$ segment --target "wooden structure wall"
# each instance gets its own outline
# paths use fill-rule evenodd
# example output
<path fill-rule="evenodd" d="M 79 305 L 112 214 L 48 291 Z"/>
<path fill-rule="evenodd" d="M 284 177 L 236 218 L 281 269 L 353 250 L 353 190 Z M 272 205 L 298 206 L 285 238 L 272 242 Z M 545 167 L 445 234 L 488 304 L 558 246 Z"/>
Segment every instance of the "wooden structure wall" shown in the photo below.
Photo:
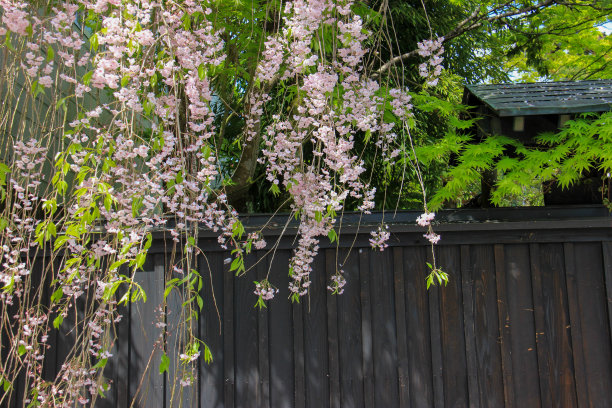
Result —
<path fill-rule="evenodd" d="M 310 295 L 297 305 L 288 302 L 288 263 L 294 236 L 283 237 L 274 256 L 261 250 L 247 259 L 254 268 L 246 277 L 234 278 L 224 260 L 230 256 L 218 248 L 212 237 L 203 233 L 199 243 L 207 256 L 199 259 L 200 270 L 207 283 L 203 289 L 204 311 L 198 322 L 198 332 L 211 348 L 215 360 L 209 365 L 201 363 L 196 384 L 183 390 L 183 400 L 173 406 L 206 408 L 255 407 L 385 407 L 612 407 L 612 219 L 602 207 L 559 209 L 498 209 L 444 212 L 439 218 L 444 222 L 435 227 L 443 238 L 436 248 L 437 261 L 450 276 L 448 287 L 425 290 L 426 262 L 431 258 L 420 228 L 413 223 L 418 213 L 401 213 L 393 220 L 390 215 L 391 246 L 382 253 L 368 248 L 369 227 L 362 225 L 359 229 L 347 219 L 338 247 L 326 243 L 315 261 Z M 143 396 L 136 399 L 135 407 L 170 407 L 171 381 L 156 373 L 161 352 L 151 334 L 157 306 L 161 301 L 167 252 L 161 239 L 154 244 L 152 262 L 138 276 L 149 296 L 147 303 L 133 306 L 118 328 L 117 357 L 109 362 L 108 373 L 114 383 L 108 399 L 96 404 L 100 407 L 125 407 L 140 386 Z M 255 309 L 254 281 L 268 275 L 281 292 L 262 310 Z M 331 296 L 326 288 L 337 264 L 341 264 L 348 282 L 343 296 Z M 282 228 L 271 228 L 267 240 L 273 243 Z M 139 382 L 149 359 L 153 371 Z M 170 301 L 168 320 L 180 302 Z M 374 214 L 363 223 L 375 223 L 379 216 Z"/>

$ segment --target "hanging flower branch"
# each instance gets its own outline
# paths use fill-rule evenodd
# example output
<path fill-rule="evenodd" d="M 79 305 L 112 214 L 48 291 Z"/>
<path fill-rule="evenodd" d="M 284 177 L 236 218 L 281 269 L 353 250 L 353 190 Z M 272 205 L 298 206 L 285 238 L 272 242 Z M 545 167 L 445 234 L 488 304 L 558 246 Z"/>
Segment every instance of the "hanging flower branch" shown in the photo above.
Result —
<path fill-rule="evenodd" d="M 230 112 L 221 125 L 215 107 L 227 105 L 216 81 L 220 74 L 232 69 L 231 38 L 226 35 L 216 2 L 185 0 L 72 0 L 49 3 L 0 0 L 0 55 L 4 68 L 1 79 L 4 106 L 0 108 L 0 131 L 10 147 L 0 159 L 0 181 L 3 209 L 0 219 L 1 292 L 0 328 L 5 346 L 0 351 L 0 379 L 5 391 L 0 402 L 7 400 L 18 375 L 25 369 L 27 397 L 31 406 L 73 406 L 75 402 L 90 404 L 110 388 L 102 373 L 114 347 L 113 326 L 122 319 L 120 305 L 145 300 L 147 295 L 134 277 L 145 263 L 155 229 L 167 230 L 173 241 L 173 255 L 166 279 L 163 302 L 159 307 L 159 348 L 164 350 L 165 301 L 175 291 L 184 301 L 176 329 L 184 333 L 178 356 L 181 364 L 176 381 L 185 387 L 193 382 L 195 362 L 202 354 L 210 362 L 210 350 L 196 334 L 193 324 L 204 304 L 199 294 L 203 283 L 196 264 L 198 225 L 217 232 L 219 244 L 233 253 L 230 270 L 238 274 L 246 273 L 244 255 L 267 246 L 261 231 L 246 232 L 230 202 L 240 182 L 250 180 L 258 160 L 265 167 L 272 194 L 288 194 L 292 213 L 300 219 L 298 244 L 289 263 L 291 299 L 297 301 L 308 292 L 321 235 L 331 237 L 346 200 L 355 200 L 360 211 L 367 213 L 374 208 L 375 189 L 364 179 L 365 166 L 355 147 L 356 138 L 373 141 L 385 163 L 392 164 L 403 152 L 399 132 L 408 131 L 412 108 L 407 88 L 383 86 L 367 74 L 364 61 L 369 32 L 350 0 L 295 0 L 274 11 L 279 23 L 274 31 L 263 33 L 251 80 L 240 86 L 242 113 Z M 43 376 L 43 365 L 51 331 L 70 325 L 76 343 L 53 380 Z M 217 142 L 231 115 L 244 119 L 241 160 L 232 164 Z M 433 87 L 441 71 L 441 41 L 420 44 L 421 56 L 432 58 L 421 71 Z M 260 308 L 278 292 L 267 278 L 254 284 Z M 371 244 L 382 251 L 390 235 L 384 226 L 372 234 Z M 341 269 L 330 281 L 328 290 L 340 295 L 346 282 Z M 429 225 L 427 237 L 433 245 L 439 238 Z M 168 356 L 163 353 L 160 374 L 168 370 Z M 274 100 L 280 88 L 289 103 Z"/>

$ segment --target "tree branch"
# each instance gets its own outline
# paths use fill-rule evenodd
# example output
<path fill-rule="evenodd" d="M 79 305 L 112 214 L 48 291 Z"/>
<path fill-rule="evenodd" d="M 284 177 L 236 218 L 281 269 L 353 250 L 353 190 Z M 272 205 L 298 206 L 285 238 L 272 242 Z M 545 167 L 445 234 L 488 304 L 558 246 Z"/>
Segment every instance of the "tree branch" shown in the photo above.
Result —
<path fill-rule="evenodd" d="M 484 13 L 480 13 L 478 9 L 474 10 L 470 15 L 458 24 L 455 28 L 444 35 L 443 44 L 467 32 L 475 29 L 481 26 L 485 23 L 492 22 L 509 17 L 519 16 L 542 10 L 544 8 L 549 7 L 559 3 L 555 0 L 546 0 L 538 4 L 525 7 L 519 9 L 507 11 L 499 14 L 490 15 L 490 14 L 502 9 L 512 2 L 508 2 Z M 396 64 L 417 55 L 418 50 L 413 50 L 393 58 L 379 68 L 373 76 L 378 77 L 387 71 Z"/>
<path fill-rule="evenodd" d="M 250 140 L 245 136 L 245 144 L 238 164 L 231 179 L 233 184 L 224 188 L 229 201 L 235 208 L 241 209 L 246 204 L 245 200 L 256 170 L 257 161 L 260 151 L 261 139 L 261 123 L 259 119 L 254 125 L 253 129 L 254 135 Z M 245 98 L 249 106 L 251 100 L 256 100 L 265 94 L 268 94 L 276 85 L 280 79 L 280 74 L 277 73 L 271 80 L 261 85 L 261 89 L 253 86 L 250 93 L 249 98 Z M 244 112 L 249 111 L 248 106 Z"/>

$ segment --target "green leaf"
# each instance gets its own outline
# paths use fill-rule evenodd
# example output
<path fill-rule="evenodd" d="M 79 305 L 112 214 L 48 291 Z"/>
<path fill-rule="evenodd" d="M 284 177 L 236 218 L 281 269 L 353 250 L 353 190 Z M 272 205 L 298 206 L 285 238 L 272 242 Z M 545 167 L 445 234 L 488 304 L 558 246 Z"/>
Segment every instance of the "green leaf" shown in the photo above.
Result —
<path fill-rule="evenodd" d="M 62 235 L 56 238 L 54 245 L 54 250 L 56 251 L 60 249 L 70 238 L 68 235 Z"/>
<path fill-rule="evenodd" d="M 236 220 L 233 225 L 232 228 L 232 235 L 235 237 L 241 238 L 245 231 L 243 224 L 238 220 Z"/>
<path fill-rule="evenodd" d="M 170 364 L 170 360 L 166 354 L 165 352 L 164 354 L 162 354 L 160 363 L 159 368 L 159 373 L 162 374 L 168 371 L 169 366 Z"/>
<path fill-rule="evenodd" d="M 112 202 L 112 198 L 110 194 L 105 194 L 104 201 L 104 206 L 107 211 L 109 211 L 111 210 Z"/>
<path fill-rule="evenodd" d="M 278 185 L 276 184 L 272 184 L 269 190 L 274 196 L 278 196 L 280 193 L 280 189 Z"/>
<path fill-rule="evenodd" d="M 213 357 L 210 349 L 205 343 L 204 346 L 204 359 L 207 364 L 208 364 L 212 363 L 213 359 Z"/>
<path fill-rule="evenodd" d="M 7 379 L 3 379 L 2 384 L 3 384 L 3 388 L 4 392 L 6 392 L 10 389 L 12 389 L 12 384 Z"/>
<path fill-rule="evenodd" d="M 53 327 L 57 329 L 60 327 L 63 321 L 63 317 L 60 315 L 58 315 L 53 321 Z"/>
<path fill-rule="evenodd" d="M 51 297 L 51 302 L 54 303 L 58 302 L 63 296 L 63 290 L 62 288 L 58 288 L 58 289 L 54 291 Z"/>
<path fill-rule="evenodd" d="M 99 45 L 98 37 L 97 33 L 95 33 L 89 38 L 90 44 L 90 49 L 94 51 L 95 52 L 97 52 Z"/>
<path fill-rule="evenodd" d="M 47 62 L 49 62 L 53 60 L 54 58 L 54 52 L 53 48 L 49 45 L 47 49 Z"/>
<path fill-rule="evenodd" d="M 111 265 L 109 269 L 111 271 L 113 271 L 117 269 L 122 265 L 129 261 L 126 259 L 121 259 L 117 261 L 116 261 L 112 264 Z"/>
<path fill-rule="evenodd" d="M 198 67 L 198 75 L 200 80 L 204 80 L 205 78 L 205 73 L 204 64 L 200 64 Z"/>
<path fill-rule="evenodd" d="M 83 84 L 87 86 L 89 85 L 94 72 L 93 71 L 89 71 L 83 75 L 82 80 Z"/>
<path fill-rule="evenodd" d="M 171 292 L 174 287 L 175 286 L 167 286 L 164 291 L 164 296 L 163 294 L 164 301 L 165 301 Z"/>
<path fill-rule="evenodd" d="M 32 82 L 32 87 L 31 91 L 34 98 L 39 97 L 37 96 L 44 92 L 45 88 L 36 80 Z"/>
<path fill-rule="evenodd" d="M 101 398 L 105 398 L 105 396 L 104 392 L 109 390 L 109 385 L 105 383 L 103 383 L 98 389 L 98 394 Z"/>
<path fill-rule="evenodd" d="M 106 366 L 108 359 L 106 358 L 102 359 L 101 359 L 92 367 L 95 368 L 104 368 Z"/>
<path fill-rule="evenodd" d="M 155 88 L 157 84 L 158 79 L 157 78 L 157 73 L 155 73 L 151 76 L 150 81 L 151 87 Z"/>
<path fill-rule="evenodd" d="M 130 76 L 126 74 L 126 75 L 123 76 L 121 80 L 121 87 L 125 87 L 129 84 Z"/>
<path fill-rule="evenodd" d="M 239 257 L 233 260 L 230 266 L 230 271 L 238 270 L 242 261 L 243 260 Z"/>
<path fill-rule="evenodd" d="M 1 162 L 0 163 L 0 185 L 6 185 L 6 181 L 5 179 L 7 173 L 8 175 L 11 171 L 11 169 L 5 164 Z"/>
<path fill-rule="evenodd" d="M 147 254 L 140 252 L 135 258 L 135 265 L 136 269 L 141 268 L 144 264 L 145 263 Z"/>
<path fill-rule="evenodd" d="M 11 33 L 12 32 L 8 31 L 5 36 L 4 46 L 10 50 L 14 52 L 16 52 L 16 51 L 11 42 L 10 37 Z"/>
<path fill-rule="evenodd" d="M 48 222 L 47 228 L 48 234 L 51 236 L 56 237 L 57 233 L 56 224 L 51 221 Z"/>
<path fill-rule="evenodd" d="M 152 234 L 148 232 L 146 241 L 143 247 L 144 250 L 148 250 L 151 246 L 152 242 Z"/>

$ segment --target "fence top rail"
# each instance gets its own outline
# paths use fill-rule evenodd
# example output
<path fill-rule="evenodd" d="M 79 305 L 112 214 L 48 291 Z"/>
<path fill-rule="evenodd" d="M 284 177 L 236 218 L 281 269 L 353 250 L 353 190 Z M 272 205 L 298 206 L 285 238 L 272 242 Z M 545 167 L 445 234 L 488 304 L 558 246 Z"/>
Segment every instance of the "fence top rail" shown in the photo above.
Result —
<path fill-rule="evenodd" d="M 474 231 L 513 230 L 545 230 L 607 228 L 612 232 L 612 215 L 606 207 L 599 205 L 579 206 L 519 207 L 474 209 L 448 209 L 437 212 L 434 224 L 437 231 Z M 416 219 L 423 211 L 377 211 L 370 214 L 347 212 L 338 216 L 342 218 L 335 227 L 341 227 L 343 233 L 368 233 L 384 222 L 392 232 L 420 232 L 424 229 L 416 224 Z M 286 214 L 255 214 L 242 216 L 241 221 L 247 230 L 258 229 L 265 225 L 264 234 L 269 236 L 286 235 L 295 235 L 300 221 Z M 202 238 L 216 237 L 218 234 L 206 228 L 200 228 L 197 235 Z M 155 231 L 154 235 L 161 238 L 174 223 L 170 219 L 166 228 Z"/>

